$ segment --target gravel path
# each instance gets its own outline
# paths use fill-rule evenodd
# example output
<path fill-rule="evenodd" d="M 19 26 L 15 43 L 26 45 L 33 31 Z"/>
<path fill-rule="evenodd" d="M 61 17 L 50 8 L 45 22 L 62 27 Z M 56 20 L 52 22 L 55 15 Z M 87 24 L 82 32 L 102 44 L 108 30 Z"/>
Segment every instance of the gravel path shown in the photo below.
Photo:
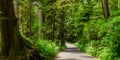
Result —
<path fill-rule="evenodd" d="M 70 44 L 66 43 L 67 49 L 66 50 L 59 53 L 57 55 L 54 60 L 101 60 L 96 58 L 95 58 L 90 55 L 87 54 L 82 52 L 76 47 Z"/>

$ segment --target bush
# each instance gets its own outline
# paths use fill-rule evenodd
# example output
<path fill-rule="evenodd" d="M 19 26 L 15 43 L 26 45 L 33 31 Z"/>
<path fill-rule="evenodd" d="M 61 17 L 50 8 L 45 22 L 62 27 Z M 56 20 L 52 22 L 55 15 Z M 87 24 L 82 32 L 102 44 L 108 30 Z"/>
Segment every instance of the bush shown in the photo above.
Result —
<path fill-rule="evenodd" d="M 45 40 L 40 40 L 37 42 L 37 46 L 40 52 L 40 54 L 43 58 L 45 60 L 51 60 L 56 53 L 58 52 L 60 47 L 55 44 L 56 43 L 51 41 Z"/>
<path fill-rule="evenodd" d="M 76 45 L 84 51 L 88 53 L 93 55 L 94 56 L 101 58 L 103 60 L 119 60 L 120 58 L 120 50 L 119 52 L 120 48 L 119 49 L 120 45 L 120 41 L 119 43 L 120 37 L 120 17 L 114 17 L 116 18 L 112 18 L 105 22 L 104 20 L 98 21 L 100 20 L 92 20 L 86 24 L 85 25 L 84 29 L 83 33 L 84 31 L 83 36 L 85 36 L 81 38 L 76 44 Z"/>

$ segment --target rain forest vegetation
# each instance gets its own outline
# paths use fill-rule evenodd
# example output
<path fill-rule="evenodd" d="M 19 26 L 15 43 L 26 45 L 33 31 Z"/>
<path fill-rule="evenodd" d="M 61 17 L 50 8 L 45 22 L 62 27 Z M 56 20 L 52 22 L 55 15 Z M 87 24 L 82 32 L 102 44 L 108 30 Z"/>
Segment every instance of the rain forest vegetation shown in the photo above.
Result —
<path fill-rule="evenodd" d="M 0 51 L 1 51 L 0 55 L 0 59 L 3 60 L 53 60 L 54 56 L 60 51 L 66 49 L 65 42 L 76 43 L 74 44 L 83 51 L 90 54 L 95 57 L 99 58 L 102 60 L 120 60 L 120 41 L 119 43 L 120 35 L 120 0 L 0 0 Z"/>

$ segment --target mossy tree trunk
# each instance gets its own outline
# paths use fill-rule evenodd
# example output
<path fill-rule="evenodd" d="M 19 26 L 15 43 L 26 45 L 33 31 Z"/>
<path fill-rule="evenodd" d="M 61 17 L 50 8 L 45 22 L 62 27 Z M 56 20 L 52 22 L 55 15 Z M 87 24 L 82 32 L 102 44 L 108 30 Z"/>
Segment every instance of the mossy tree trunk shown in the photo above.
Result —
<path fill-rule="evenodd" d="M 0 0 L 0 9 L 2 13 L 2 17 L 5 17 L 2 19 L 1 26 L 1 31 L 2 37 L 1 35 L 2 39 L 2 50 L 1 57 L 0 59 L 15 60 L 23 60 L 23 59 L 27 60 L 30 59 L 28 60 L 34 59 L 32 60 L 38 59 L 39 54 L 37 54 L 37 51 L 35 47 L 34 49 L 34 47 L 31 43 L 21 36 L 21 35 L 18 28 L 17 24 L 17 20 L 15 16 L 13 4 L 13 0 Z M 24 53 L 24 56 L 28 53 L 31 53 L 32 56 L 30 57 L 31 56 L 27 57 L 23 58 L 23 57 L 20 57 L 20 55 L 23 56 Z M 37 55 L 38 56 L 34 56 L 33 58 L 33 54 Z"/>
<path fill-rule="evenodd" d="M 41 36 L 41 30 L 43 18 L 43 15 L 42 10 L 39 10 L 38 13 L 39 20 L 39 24 L 38 35 L 38 39 L 39 39 L 43 38 Z"/>

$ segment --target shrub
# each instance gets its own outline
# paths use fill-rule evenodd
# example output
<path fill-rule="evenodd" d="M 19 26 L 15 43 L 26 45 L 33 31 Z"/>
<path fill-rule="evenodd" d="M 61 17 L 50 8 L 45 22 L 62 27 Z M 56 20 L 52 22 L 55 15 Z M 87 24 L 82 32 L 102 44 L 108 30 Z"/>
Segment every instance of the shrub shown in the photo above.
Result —
<path fill-rule="evenodd" d="M 59 46 L 56 45 L 55 42 L 50 41 L 46 40 L 40 40 L 37 42 L 37 46 L 40 52 L 40 54 L 43 58 L 45 60 L 51 60 L 55 54 L 59 51 Z"/>
<path fill-rule="evenodd" d="M 76 45 L 84 51 L 93 55 L 94 56 L 101 58 L 101 60 L 119 60 L 120 58 L 120 50 L 119 52 L 120 48 L 119 49 L 120 45 L 120 41 L 119 43 L 120 37 L 120 17 L 114 17 L 116 18 L 111 18 L 107 21 L 105 22 L 104 20 L 98 21 L 100 20 L 92 20 L 86 24 L 85 24 L 83 36 L 85 36 L 81 38 L 76 44 Z M 97 36 L 97 40 L 96 38 Z"/>

